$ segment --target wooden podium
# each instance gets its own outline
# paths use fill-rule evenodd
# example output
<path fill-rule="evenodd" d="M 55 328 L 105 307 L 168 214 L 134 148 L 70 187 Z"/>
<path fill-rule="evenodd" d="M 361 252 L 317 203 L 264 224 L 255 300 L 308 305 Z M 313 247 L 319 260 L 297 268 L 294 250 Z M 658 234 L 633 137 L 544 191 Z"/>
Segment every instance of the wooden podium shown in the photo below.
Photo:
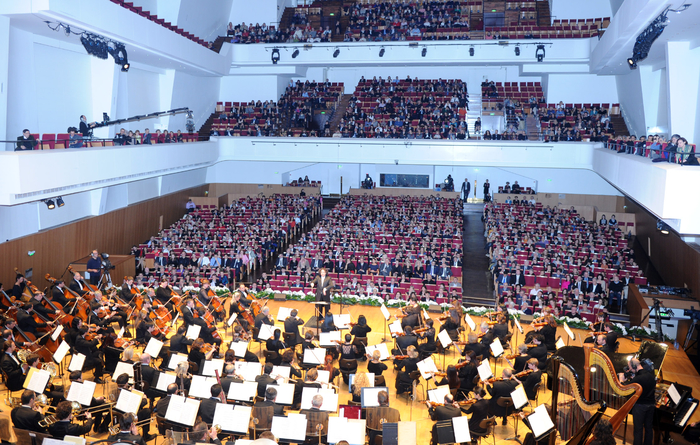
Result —
<path fill-rule="evenodd" d="M 115 268 L 109 271 L 114 286 L 121 286 L 124 276 L 134 276 L 135 272 L 135 257 L 132 255 L 110 255 L 109 260 Z M 90 254 L 84 257 L 69 263 L 75 272 L 76 271 L 83 273 L 87 270 L 87 262 L 90 258 Z M 72 277 L 68 276 L 63 278 L 68 282 Z"/>

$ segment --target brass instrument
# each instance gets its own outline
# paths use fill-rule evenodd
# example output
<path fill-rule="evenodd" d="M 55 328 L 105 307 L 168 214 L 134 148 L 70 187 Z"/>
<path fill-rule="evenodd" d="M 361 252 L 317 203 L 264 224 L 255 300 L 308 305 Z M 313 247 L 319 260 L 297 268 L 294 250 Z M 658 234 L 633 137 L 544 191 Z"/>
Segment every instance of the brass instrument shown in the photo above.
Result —
<path fill-rule="evenodd" d="M 21 363 L 27 363 L 27 359 L 32 353 L 33 352 L 28 349 L 18 349 L 17 352 L 17 356 Z"/>
<path fill-rule="evenodd" d="M 38 422 L 39 427 L 47 428 L 52 425 L 58 422 L 58 419 L 53 415 L 48 415 Z"/>
<path fill-rule="evenodd" d="M 43 362 L 42 365 L 41 369 L 46 370 L 50 374 L 52 379 L 57 377 L 58 373 L 58 367 L 56 363 L 50 362 Z"/>
<path fill-rule="evenodd" d="M 71 402 L 72 412 L 75 416 L 83 414 L 88 413 L 94 414 L 95 413 L 107 411 L 111 411 L 112 407 L 117 403 L 111 401 L 99 406 L 93 407 L 83 408 L 78 401 Z"/>
<path fill-rule="evenodd" d="M 10 393 L 8 392 L 8 397 L 5 401 L 6 405 L 13 409 L 18 407 L 21 406 L 21 397 L 14 397 L 9 395 Z"/>
<path fill-rule="evenodd" d="M 110 435 L 114 435 L 118 434 L 121 430 L 120 425 L 116 424 L 117 425 L 113 425 L 108 428 L 109 432 Z M 133 423 L 134 426 L 139 427 L 146 425 L 150 423 L 152 419 L 150 416 L 148 419 L 144 419 Z M 136 418 L 136 414 L 131 414 Z"/>

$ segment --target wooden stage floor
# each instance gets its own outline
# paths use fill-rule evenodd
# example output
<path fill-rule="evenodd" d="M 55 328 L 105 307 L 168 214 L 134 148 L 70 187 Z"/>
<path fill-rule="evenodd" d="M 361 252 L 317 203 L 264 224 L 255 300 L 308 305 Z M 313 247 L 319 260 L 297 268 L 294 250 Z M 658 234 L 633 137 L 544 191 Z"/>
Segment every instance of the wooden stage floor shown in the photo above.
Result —
<path fill-rule="evenodd" d="M 386 383 L 390 390 L 390 405 L 400 411 L 402 420 L 416 421 L 418 430 L 418 444 L 430 444 L 430 433 L 433 423 L 430 419 L 425 404 L 408 400 L 405 395 L 397 397 L 395 393 L 395 382 L 396 374 L 388 361 L 389 369 L 384 373 Z M 700 377 L 683 350 L 677 350 L 671 345 L 662 368 L 663 378 L 669 381 L 681 382 L 694 388 L 694 397 L 700 395 Z M 343 313 L 350 313 L 355 321 L 360 315 L 364 315 L 373 330 L 368 336 L 368 343 L 372 345 L 381 342 L 384 335 L 384 320 L 379 307 L 355 306 L 344 306 Z M 279 307 L 297 308 L 300 317 L 306 321 L 313 316 L 314 308 L 311 303 L 292 301 L 279 302 L 270 300 L 268 304 L 274 317 Z M 498 425 L 495 429 L 496 444 L 515 443 L 504 439 L 514 436 L 515 421 L 511 418 L 506 426 Z M 459 356 L 453 349 L 445 355 L 435 354 L 434 358 L 438 368 L 457 362 Z M 640 343 L 621 338 L 619 352 L 637 352 Z M 339 378 L 340 393 L 339 400 L 340 404 L 345 404 L 350 398 L 347 385 Z M 543 387 L 539 397 L 539 403 L 548 403 L 552 395 Z M 522 441 L 528 429 L 520 421 L 517 431 Z M 632 431 L 631 416 L 629 416 L 629 425 L 627 429 L 627 442 L 632 443 Z M 577 346 L 580 333 L 583 339 L 587 332 L 573 329 L 578 341 L 569 343 Z M 0 417 L 9 417 L 10 409 L 3 404 Z M 251 344 L 250 350 L 262 357 L 258 344 Z M 106 434 L 88 436 L 89 441 L 105 439 Z M 691 422 L 700 421 L 700 410 L 696 410 Z M 423 399 L 426 388 L 426 382 L 421 380 L 423 388 L 418 387 Z M 340 308 L 338 304 L 333 304 L 331 311 L 338 314 Z M 622 442 L 623 425 L 618 433 L 618 444 Z M 367 362 L 360 362 L 359 371 L 366 370 Z M 563 328 L 559 328 L 558 335 L 567 338 Z M 390 350 L 393 342 L 387 333 L 386 337 Z M 427 384 L 429 389 L 436 387 L 431 379 Z M 681 438 L 674 436 L 676 443 L 685 443 Z M 498 374 L 502 368 L 503 361 L 498 362 Z M 158 437 L 157 445 L 163 444 L 163 437 Z M 479 317 L 473 317 L 477 324 L 481 321 Z M 531 329 L 528 325 L 524 325 L 525 332 Z M 488 438 L 486 443 L 493 443 L 493 438 Z M 98 392 L 102 391 L 103 385 L 98 385 Z M 431 318 L 437 318 L 437 314 L 431 314 Z M 276 325 L 282 327 L 282 323 L 277 321 Z M 155 431 L 155 421 L 151 432 Z M 390 309 L 391 314 L 397 309 Z M 219 330 L 223 334 L 223 329 Z"/>

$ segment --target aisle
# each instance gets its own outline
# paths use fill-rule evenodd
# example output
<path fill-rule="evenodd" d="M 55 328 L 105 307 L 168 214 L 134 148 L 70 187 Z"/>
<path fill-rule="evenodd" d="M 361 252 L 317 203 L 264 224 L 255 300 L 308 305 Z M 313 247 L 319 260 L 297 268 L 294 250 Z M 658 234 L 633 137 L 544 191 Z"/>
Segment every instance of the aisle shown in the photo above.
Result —
<path fill-rule="evenodd" d="M 484 249 L 485 242 L 484 233 L 484 225 L 481 219 L 484 206 L 481 202 L 477 204 L 464 204 L 463 258 L 463 290 L 465 306 L 471 306 L 468 297 L 484 299 L 493 299 L 493 289 L 490 283 L 490 273 L 488 273 L 489 259 L 485 256 L 486 252 Z"/>

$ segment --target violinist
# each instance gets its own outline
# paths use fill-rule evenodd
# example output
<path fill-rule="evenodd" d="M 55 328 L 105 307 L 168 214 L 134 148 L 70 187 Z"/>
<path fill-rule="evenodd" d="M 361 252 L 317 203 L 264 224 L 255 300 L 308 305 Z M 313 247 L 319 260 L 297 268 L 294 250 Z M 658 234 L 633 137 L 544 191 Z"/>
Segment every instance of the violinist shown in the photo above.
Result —
<path fill-rule="evenodd" d="M 47 434 L 47 430 L 45 427 L 41 427 L 39 423 L 44 420 L 44 416 L 38 410 L 35 405 L 35 392 L 27 389 L 22 392 L 20 399 L 22 405 L 11 410 L 11 417 L 14 428 Z"/>
<path fill-rule="evenodd" d="M 499 312 L 496 317 L 496 323 L 493 327 L 493 335 L 500 340 L 503 345 L 508 334 L 508 326 L 507 322 L 506 317 L 503 312 Z"/>
<path fill-rule="evenodd" d="M 407 327 L 405 326 L 416 327 L 420 325 L 420 321 L 421 309 L 414 295 L 409 300 L 409 304 L 401 310 L 405 313 L 401 321 L 402 328 Z"/>
<path fill-rule="evenodd" d="M 473 351 L 468 351 L 464 357 L 459 359 L 457 367 L 460 380 L 460 391 L 458 394 L 467 394 L 474 389 L 474 379 L 478 374 L 476 363 L 476 359 Z"/>
<path fill-rule="evenodd" d="M 484 321 L 481 323 L 480 328 L 481 332 L 480 336 L 481 338 L 480 342 L 483 348 L 482 350 L 484 358 L 487 358 L 491 356 L 491 351 L 490 346 L 494 339 L 493 330 L 488 323 Z"/>
<path fill-rule="evenodd" d="M 269 375 L 273 370 L 273 366 L 274 366 L 272 362 L 266 362 L 263 368 L 263 373 L 255 377 L 255 381 L 258 385 L 257 395 L 260 397 L 264 397 L 266 389 L 268 385 L 276 385 L 276 380 Z M 313 368 L 312 370 L 309 371 L 315 371 Z M 307 373 L 307 379 L 308 377 L 308 371 Z M 318 387 L 320 388 L 320 383 Z"/>
<path fill-rule="evenodd" d="M 458 312 L 454 309 L 450 309 L 448 318 L 445 321 L 440 328 L 440 332 L 447 330 L 448 334 L 453 341 L 459 341 L 459 334 L 460 322 Z"/>
<path fill-rule="evenodd" d="M 426 342 L 418 346 L 418 349 L 421 354 L 429 354 L 437 350 L 437 345 L 435 341 L 435 336 L 436 332 L 434 326 L 434 320 L 430 318 L 426 320 L 426 330 L 422 332 L 418 333 L 418 339 L 426 339 Z"/>
<path fill-rule="evenodd" d="M 463 346 L 462 355 L 466 356 L 470 350 L 474 353 L 474 356 L 484 355 L 484 348 L 479 341 L 477 333 L 473 331 L 468 333 L 467 337 L 468 343 Z"/>
<path fill-rule="evenodd" d="M 267 360 L 278 366 L 282 363 L 282 359 L 280 351 L 286 349 L 285 343 L 280 340 L 281 334 L 281 330 L 277 328 L 273 330 L 273 337 L 267 339 L 266 344 L 266 348 L 268 352 L 275 352 L 274 357 Z"/>
<path fill-rule="evenodd" d="M 387 365 L 381 362 L 380 357 L 381 359 L 381 353 L 377 350 L 375 350 L 370 358 L 370 362 L 367 365 L 367 372 L 372 373 L 376 376 L 380 376 L 384 371 L 388 369 Z"/>
<path fill-rule="evenodd" d="M 74 347 L 77 337 L 81 335 L 80 332 L 80 328 L 83 324 L 82 320 L 77 317 L 74 317 L 69 327 L 65 330 L 65 334 L 64 339 L 71 347 Z"/>
<path fill-rule="evenodd" d="M 204 318 L 207 310 L 203 307 L 198 307 L 196 310 L 198 314 L 198 317 L 194 319 L 194 323 L 193 324 L 201 326 L 200 334 L 200 338 L 204 340 L 205 343 L 214 344 L 218 347 L 222 342 L 221 338 L 215 338 L 213 335 L 217 330 L 215 325 L 209 326 L 207 322 Z"/>
<path fill-rule="evenodd" d="M 529 355 L 529 348 L 525 343 L 521 343 L 518 347 L 518 351 L 519 353 L 515 359 L 513 363 L 513 368 L 515 372 L 520 372 L 524 370 L 529 359 L 532 359 Z"/>
<path fill-rule="evenodd" d="M 545 338 L 540 334 L 535 334 L 532 339 L 532 344 L 535 344 L 536 346 L 529 349 L 528 353 L 530 357 L 538 359 L 540 366 L 544 366 L 546 362 L 547 356 L 547 348 L 543 343 Z"/>
<path fill-rule="evenodd" d="M 86 294 L 90 292 L 90 290 L 87 285 L 84 281 L 82 275 L 76 271 L 73 276 L 73 280 L 71 280 L 69 287 L 72 291 L 82 297 Z"/>
<path fill-rule="evenodd" d="M 340 355 L 340 359 L 351 360 L 356 360 L 359 355 L 358 349 L 352 342 L 352 334 L 346 333 L 344 337 L 344 343 L 336 345 L 336 349 Z"/>
<path fill-rule="evenodd" d="M 474 397 L 477 401 L 468 407 L 462 407 L 462 411 L 466 414 L 471 414 L 469 421 L 469 431 L 480 434 L 484 434 L 487 432 L 481 426 L 481 421 L 488 417 L 488 408 L 489 402 L 485 399 L 486 391 L 483 387 L 479 386 L 473 389 Z"/>
<path fill-rule="evenodd" d="M 299 368 L 295 367 L 293 363 L 295 359 L 295 355 L 294 351 L 290 348 L 291 349 L 287 349 L 282 353 L 280 366 L 289 367 L 290 369 L 290 376 L 301 378 L 302 374 Z"/>
<path fill-rule="evenodd" d="M 227 354 L 230 350 L 233 354 L 232 348 L 233 343 L 243 342 L 247 343 L 250 341 L 250 337 L 248 335 L 240 325 L 236 325 L 233 330 L 233 338 L 228 351 L 227 349 Z M 244 357 L 244 361 L 249 362 L 259 362 L 258 357 L 248 349 L 246 349 Z"/>
<path fill-rule="evenodd" d="M 251 300 L 245 299 L 239 291 L 232 293 L 232 298 L 231 303 L 229 309 L 229 318 L 233 313 L 237 314 L 237 320 L 243 327 L 246 331 L 250 330 L 250 324 L 247 318 L 250 317 L 252 320 L 252 315 L 250 311 L 245 307 L 244 301 L 250 303 Z"/>
<path fill-rule="evenodd" d="M 274 327 L 274 322 L 270 314 L 270 308 L 266 306 L 261 309 L 260 313 L 256 316 L 254 322 L 254 326 L 258 329 L 260 329 L 262 324 L 266 324 Z"/>
<path fill-rule="evenodd" d="M 109 327 L 113 322 L 117 322 L 121 328 L 126 328 L 126 320 L 128 319 L 127 314 L 123 311 L 114 311 L 110 306 L 109 302 L 104 299 L 101 291 L 94 291 L 94 297 L 90 302 L 90 307 L 93 314 L 92 321 L 99 326 L 104 327 Z"/>
<path fill-rule="evenodd" d="M 557 323 L 555 318 L 550 315 L 545 319 L 546 325 L 540 329 L 540 333 L 544 338 L 544 343 L 548 351 L 556 351 L 556 337 Z"/>
<path fill-rule="evenodd" d="M 337 326 L 335 324 L 333 318 L 333 314 L 329 311 L 327 311 L 323 322 L 321 326 L 321 332 L 328 332 L 337 331 L 339 330 Z"/>
<path fill-rule="evenodd" d="M 304 326 L 304 320 L 298 317 L 298 313 L 297 309 L 292 309 L 289 316 L 284 321 L 284 325 L 285 333 L 294 333 L 295 335 L 294 340 L 290 341 L 289 347 L 294 347 L 298 344 L 302 343 L 303 340 L 299 332 L 299 326 Z"/>
<path fill-rule="evenodd" d="M 174 309 L 173 305 L 171 300 L 173 296 L 177 296 L 172 290 L 172 289 L 168 284 L 167 278 L 163 277 L 160 281 L 155 293 L 156 298 L 160 304 L 165 305 L 169 312 L 173 313 Z"/>
<path fill-rule="evenodd" d="M 201 338 L 197 338 L 193 343 L 190 349 L 188 356 L 188 361 L 196 364 L 199 369 L 203 369 L 203 363 L 211 357 L 213 353 L 213 348 L 205 353 L 204 348 L 204 342 Z"/>
<path fill-rule="evenodd" d="M 607 343 L 607 339 L 605 335 L 601 334 L 597 338 L 596 346 L 595 347 L 610 357 L 615 351 L 615 346 L 613 343 L 612 345 Z"/>
<path fill-rule="evenodd" d="M 431 420 L 438 422 L 451 420 L 453 418 L 462 416 L 462 412 L 459 405 L 454 401 L 454 397 L 450 394 L 446 394 L 444 397 L 444 403 L 439 406 L 433 407 L 429 401 L 426 402 Z M 431 445 L 437 445 L 438 441 L 437 424 L 436 422 L 432 427 L 431 436 Z"/>
<path fill-rule="evenodd" d="M 2 357 L 0 360 L 0 367 L 7 378 L 6 383 L 8 391 L 17 391 L 23 388 L 23 386 L 29 367 L 28 363 L 21 363 L 16 354 L 17 347 L 14 341 L 7 339 L 3 346 L 4 349 Z"/>
<path fill-rule="evenodd" d="M 604 327 L 606 319 L 606 314 L 603 310 L 596 315 L 596 323 L 591 325 L 591 330 L 590 336 L 584 340 L 584 343 L 595 343 L 597 339 L 597 335 L 604 332 Z"/>
<path fill-rule="evenodd" d="M 237 377 L 235 373 L 235 365 L 232 363 L 228 363 L 224 366 L 222 375 L 220 379 L 224 394 L 229 394 L 230 384 L 233 383 L 243 383 L 243 380 Z"/>
<path fill-rule="evenodd" d="M 404 335 L 396 337 L 395 341 L 396 341 L 397 348 L 391 350 L 393 355 L 403 355 L 410 345 L 411 346 L 418 349 L 418 343 L 417 338 L 413 332 L 412 326 L 406 326 L 404 329 Z M 397 364 L 397 362 L 394 363 Z"/>
<path fill-rule="evenodd" d="M 455 390 L 461 388 L 461 381 L 460 381 L 457 368 L 453 365 L 448 365 L 445 373 L 445 377 L 442 377 L 439 383 L 436 383 L 436 386 L 449 385 L 450 390 Z"/>
<path fill-rule="evenodd" d="M 83 354 L 86 358 L 84 364 L 83 369 L 94 369 L 95 383 L 103 383 L 102 378 L 104 368 L 104 364 L 101 351 L 98 350 L 98 344 L 102 337 L 102 333 L 92 337 L 94 334 L 88 332 L 88 328 L 82 325 L 79 329 L 80 334 L 76 339 L 74 348 L 76 352 Z"/>
<path fill-rule="evenodd" d="M 394 367 L 399 371 L 396 380 L 396 386 L 397 394 L 401 394 L 412 391 L 412 384 L 413 380 L 411 379 L 410 374 L 418 369 L 417 364 L 419 361 L 419 354 L 414 346 L 409 346 L 406 351 L 408 356 L 408 358 L 402 360 Z"/>
<path fill-rule="evenodd" d="M 512 410 L 498 405 L 497 400 L 502 397 L 511 397 L 511 394 L 518 385 L 517 381 L 513 380 L 513 374 L 511 369 L 505 368 L 502 372 L 502 379 L 496 381 L 491 385 L 486 387 L 492 398 L 489 401 L 489 414 L 501 417 L 503 418 L 502 422 L 503 426 L 507 424 L 507 416 L 512 414 Z"/>
<path fill-rule="evenodd" d="M 144 392 L 149 401 L 149 406 L 153 406 L 153 401 L 158 395 L 150 387 L 151 383 L 155 380 L 156 370 L 155 368 L 151 366 L 152 358 L 148 353 L 143 352 L 140 356 L 141 370 L 141 382 L 135 382 L 136 387 Z"/>
<path fill-rule="evenodd" d="M 194 340 L 188 339 L 185 334 L 187 329 L 184 324 L 183 324 L 178 327 L 177 333 L 170 338 L 170 353 L 188 353 L 188 346 L 192 345 Z"/>
<path fill-rule="evenodd" d="M 314 336 L 312 332 L 306 332 L 304 339 L 302 343 L 302 352 L 307 349 L 315 349 L 316 347 L 313 342 L 313 340 Z"/>
<path fill-rule="evenodd" d="M 297 382 L 294 393 L 293 403 L 293 407 L 300 405 L 301 401 L 302 393 L 304 388 L 312 388 L 321 389 L 322 385 L 316 381 L 318 378 L 318 371 L 316 368 L 312 368 L 307 371 L 303 382 Z M 260 376 L 255 378 L 257 382 Z M 270 363 L 270 369 L 272 369 L 272 365 Z M 264 396 L 264 389 L 263 394 Z"/>
<path fill-rule="evenodd" d="M 541 379 L 542 372 L 539 368 L 539 362 L 536 358 L 532 358 L 527 361 L 526 372 L 527 370 L 531 371 L 522 383 L 526 394 L 529 400 L 533 400 L 536 398 L 536 394 L 535 389 L 536 385 L 540 383 Z M 514 377 L 516 381 L 521 381 L 516 377 Z"/>
<path fill-rule="evenodd" d="M 361 398 L 362 388 L 368 387 L 372 387 L 369 381 L 367 373 L 361 372 L 357 372 L 354 377 L 352 385 L 350 389 L 351 396 L 354 403 L 361 403 Z"/>

